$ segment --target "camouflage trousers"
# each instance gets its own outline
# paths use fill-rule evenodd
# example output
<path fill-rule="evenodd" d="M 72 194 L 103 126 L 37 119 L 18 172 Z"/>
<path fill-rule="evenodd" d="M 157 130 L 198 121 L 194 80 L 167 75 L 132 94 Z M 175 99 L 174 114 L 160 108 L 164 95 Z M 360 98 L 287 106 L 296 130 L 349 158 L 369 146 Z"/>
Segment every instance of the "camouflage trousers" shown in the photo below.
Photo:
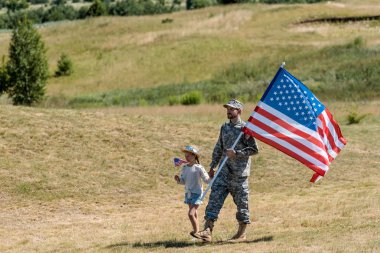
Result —
<path fill-rule="evenodd" d="M 250 224 L 249 209 L 248 204 L 249 196 L 248 177 L 237 177 L 228 172 L 228 171 L 221 171 L 217 178 L 215 180 L 212 186 L 208 204 L 205 211 L 205 219 L 208 220 L 216 221 L 223 205 L 225 200 L 229 193 L 233 196 L 233 200 L 237 207 L 236 218 L 239 222 Z"/>

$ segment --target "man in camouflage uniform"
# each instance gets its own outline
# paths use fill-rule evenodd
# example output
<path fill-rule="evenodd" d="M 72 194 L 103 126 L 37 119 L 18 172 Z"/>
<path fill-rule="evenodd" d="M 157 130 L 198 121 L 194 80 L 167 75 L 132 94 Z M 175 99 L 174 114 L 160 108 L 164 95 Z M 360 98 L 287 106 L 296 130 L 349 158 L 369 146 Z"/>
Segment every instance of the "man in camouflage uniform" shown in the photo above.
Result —
<path fill-rule="evenodd" d="M 227 161 L 219 173 L 212 186 L 208 204 L 205 211 L 205 226 L 203 231 L 199 232 L 200 238 L 206 241 L 211 241 L 214 223 L 218 218 L 219 213 L 223 205 L 225 200 L 229 193 L 233 196 L 233 200 L 237 207 L 236 218 L 239 224 L 239 228 L 236 234 L 229 240 L 245 240 L 245 231 L 247 224 L 250 224 L 249 209 L 248 205 L 249 199 L 248 177 L 250 173 L 250 169 L 251 161 L 250 156 L 258 153 L 258 148 L 255 139 L 248 135 L 243 135 L 237 144 L 234 149 L 230 149 L 240 133 L 245 124 L 240 117 L 243 106 L 238 100 L 231 100 L 223 106 L 227 109 L 227 117 L 230 121 L 221 126 L 219 138 L 214 148 L 209 174 L 212 178 L 214 174 L 214 170 L 220 162 L 228 155 Z"/>

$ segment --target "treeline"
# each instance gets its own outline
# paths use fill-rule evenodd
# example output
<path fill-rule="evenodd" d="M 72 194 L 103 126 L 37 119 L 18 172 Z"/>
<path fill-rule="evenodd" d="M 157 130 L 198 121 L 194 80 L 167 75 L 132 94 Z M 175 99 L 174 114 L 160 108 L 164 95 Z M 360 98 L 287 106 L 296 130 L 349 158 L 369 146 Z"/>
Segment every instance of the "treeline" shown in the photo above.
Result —
<path fill-rule="evenodd" d="M 76 8 L 71 5 L 67 4 L 67 0 L 53 0 L 50 5 L 48 0 L 0 0 L 0 8 L 6 8 L 7 12 L 0 16 L 0 29 L 13 29 L 21 18 L 25 17 L 35 24 L 65 20 L 71 20 L 84 19 L 88 17 L 101 16 L 125 16 L 150 15 L 168 13 L 179 10 L 183 0 L 171 0 L 171 2 L 163 0 L 122 0 L 118 1 L 110 0 L 84 0 L 92 4 Z M 186 0 L 186 9 L 193 9 L 202 8 L 213 5 L 222 4 L 245 3 L 265 3 L 269 4 L 282 3 L 313 3 L 325 1 L 326 0 Z M 35 9 L 29 9 L 29 4 L 45 4 L 45 6 Z M 78 2 L 80 0 L 72 0 L 73 3 Z"/>
<path fill-rule="evenodd" d="M 83 6 L 78 9 L 75 8 L 71 5 L 63 4 L 53 5 L 48 8 L 41 7 L 37 9 L 9 11 L 1 16 L 0 17 L 0 29 L 13 29 L 21 18 L 25 17 L 32 22 L 36 24 L 65 20 L 69 20 L 84 19 L 88 17 L 111 15 L 119 16 L 150 15 L 173 12 L 178 6 L 176 0 L 173 1 L 171 5 L 167 5 L 164 0 L 155 1 L 151 0 L 122 0 L 114 3 L 104 2 L 99 0 L 95 0 L 91 5 Z"/>

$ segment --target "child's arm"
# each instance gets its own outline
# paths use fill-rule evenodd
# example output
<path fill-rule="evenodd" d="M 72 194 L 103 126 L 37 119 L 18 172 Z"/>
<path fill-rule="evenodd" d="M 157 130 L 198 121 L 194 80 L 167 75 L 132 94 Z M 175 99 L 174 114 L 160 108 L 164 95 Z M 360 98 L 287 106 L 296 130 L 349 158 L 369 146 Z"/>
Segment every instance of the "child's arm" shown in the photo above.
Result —
<path fill-rule="evenodd" d="M 185 183 L 184 173 L 184 169 L 183 167 L 180 175 L 181 176 L 175 175 L 175 176 L 174 178 L 178 184 L 182 184 L 183 186 Z"/>
<path fill-rule="evenodd" d="M 211 182 L 212 178 L 210 178 L 208 174 L 204 168 L 203 166 L 199 166 L 200 170 L 199 169 L 200 175 L 201 177 L 204 182 L 208 184 Z"/>

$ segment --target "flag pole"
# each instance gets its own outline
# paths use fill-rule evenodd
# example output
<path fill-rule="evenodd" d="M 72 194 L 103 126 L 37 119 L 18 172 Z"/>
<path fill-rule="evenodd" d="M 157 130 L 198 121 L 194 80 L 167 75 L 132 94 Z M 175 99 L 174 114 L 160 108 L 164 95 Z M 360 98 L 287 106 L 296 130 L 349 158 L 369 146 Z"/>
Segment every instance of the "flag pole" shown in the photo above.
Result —
<path fill-rule="evenodd" d="M 222 169 L 226 162 L 228 158 L 227 154 L 226 156 L 223 160 L 221 164 L 220 164 L 218 169 L 212 180 L 208 185 L 206 189 L 203 193 L 201 197 L 200 201 L 203 201 L 207 193 L 210 189 L 216 178 Z M 234 149 L 241 137 L 242 137 L 243 133 L 244 132 L 240 132 L 239 136 L 237 138 L 230 149 Z"/>
<path fill-rule="evenodd" d="M 284 68 L 286 63 L 284 62 L 283 61 L 280 67 L 280 68 Z"/>

